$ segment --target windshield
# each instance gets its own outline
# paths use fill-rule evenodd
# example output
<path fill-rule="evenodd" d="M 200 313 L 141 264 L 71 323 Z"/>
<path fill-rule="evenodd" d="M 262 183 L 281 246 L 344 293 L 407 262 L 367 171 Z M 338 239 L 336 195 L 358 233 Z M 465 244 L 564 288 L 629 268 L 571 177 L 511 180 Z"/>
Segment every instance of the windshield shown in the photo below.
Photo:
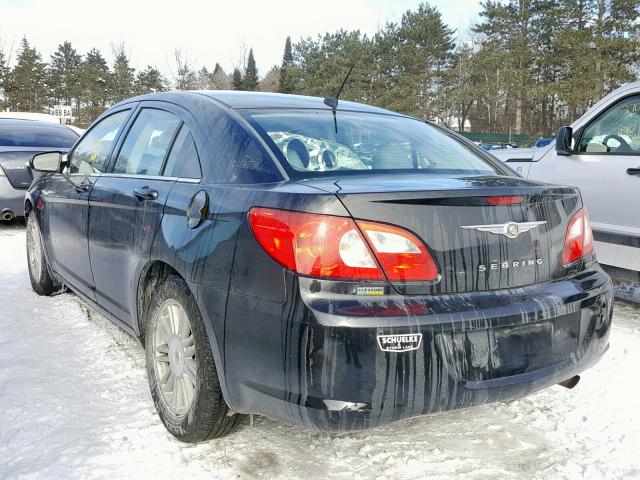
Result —
<path fill-rule="evenodd" d="M 0 146 L 19 147 L 71 148 L 78 139 L 78 135 L 68 128 L 63 126 L 35 125 L 26 122 L 23 124 L 0 125 Z"/>
<path fill-rule="evenodd" d="M 331 172 L 402 171 L 422 171 L 429 173 L 452 175 L 493 175 L 504 173 L 460 142 L 439 129 L 421 121 L 399 116 L 358 112 L 338 111 L 334 114 L 329 110 L 255 110 L 242 112 L 271 147 L 292 176 L 305 177 Z"/>

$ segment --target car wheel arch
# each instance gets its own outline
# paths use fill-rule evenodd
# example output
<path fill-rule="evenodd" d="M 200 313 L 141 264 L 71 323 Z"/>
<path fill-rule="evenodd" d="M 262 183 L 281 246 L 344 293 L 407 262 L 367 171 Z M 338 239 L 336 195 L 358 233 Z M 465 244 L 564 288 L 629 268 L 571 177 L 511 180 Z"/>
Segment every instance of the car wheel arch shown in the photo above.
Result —
<path fill-rule="evenodd" d="M 170 275 L 176 275 L 182 278 L 179 272 L 166 262 L 159 260 L 154 260 L 147 263 L 142 269 L 138 281 L 136 300 L 136 317 L 134 320 L 140 340 L 144 343 L 145 321 L 145 313 L 150 303 L 150 292 L 165 278 Z"/>
<path fill-rule="evenodd" d="M 136 317 L 134 320 L 137 330 L 138 338 L 144 346 L 144 333 L 146 328 L 145 319 L 146 310 L 150 305 L 151 296 L 150 293 L 161 281 L 169 276 L 174 275 L 180 278 L 190 290 L 201 313 L 204 317 L 204 311 L 200 304 L 199 298 L 197 294 L 191 287 L 182 274 L 168 263 L 162 260 L 155 259 L 148 262 L 143 268 L 139 277 L 137 292 Z M 214 360 L 219 377 L 224 398 L 228 405 L 233 409 L 226 382 L 226 377 L 220 344 L 212 327 L 207 318 L 204 318 L 204 323 L 211 346 Z"/>

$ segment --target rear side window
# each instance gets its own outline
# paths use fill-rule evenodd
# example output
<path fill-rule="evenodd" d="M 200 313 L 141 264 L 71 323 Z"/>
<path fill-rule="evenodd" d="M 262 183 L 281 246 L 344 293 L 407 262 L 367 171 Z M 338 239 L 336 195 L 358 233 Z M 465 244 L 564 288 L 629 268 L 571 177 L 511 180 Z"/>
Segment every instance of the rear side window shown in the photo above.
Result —
<path fill-rule="evenodd" d="M 235 120 L 227 118 L 220 118 L 215 127 L 216 139 L 216 146 L 215 173 L 210 176 L 220 183 L 242 184 L 265 183 L 277 182 L 282 180 L 282 176 L 266 152 L 253 137 L 248 134 L 244 127 L 238 124 Z"/>
<path fill-rule="evenodd" d="M 92 128 L 80 141 L 73 152 L 70 163 L 70 173 L 90 174 L 103 172 L 115 140 L 130 112 L 129 110 L 125 110 L 113 114 L 103 119 Z"/>
<path fill-rule="evenodd" d="M 79 138 L 70 128 L 62 126 L 48 126 L 34 125 L 27 121 L 22 124 L 18 123 L 6 124 L 0 124 L 0 146 L 19 147 L 71 148 Z"/>
<path fill-rule="evenodd" d="M 144 108 L 140 113 L 130 129 L 119 153 L 112 173 L 148 175 L 160 175 L 168 151 L 180 122 L 176 116 L 166 111 L 156 109 Z"/>
<path fill-rule="evenodd" d="M 165 166 L 164 175 L 174 177 L 200 179 L 202 176 L 200 164 L 193 137 L 191 133 L 187 127 L 183 125 L 180 130 L 175 140 Z"/>

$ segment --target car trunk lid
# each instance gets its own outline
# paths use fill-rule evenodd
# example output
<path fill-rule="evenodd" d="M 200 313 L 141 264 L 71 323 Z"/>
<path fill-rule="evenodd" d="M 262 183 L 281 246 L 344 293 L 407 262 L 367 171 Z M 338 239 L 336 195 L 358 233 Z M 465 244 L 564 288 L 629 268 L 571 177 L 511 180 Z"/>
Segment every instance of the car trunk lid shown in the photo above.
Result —
<path fill-rule="evenodd" d="M 30 186 L 33 179 L 31 171 L 27 164 L 38 151 L 0 151 L 0 166 L 12 187 L 18 189 L 26 189 Z"/>
<path fill-rule="evenodd" d="M 568 187 L 554 187 L 516 177 L 497 176 L 493 177 L 439 178 L 413 174 L 409 175 L 353 176 L 310 181 L 310 185 L 326 191 L 333 191 L 354 218 L 387 223 L 408 229 L 424 241 L 438 265 L 441 277 L 435 283 L 393 284 L 398 291 L 405 294 L 453 293 L 513 288 L 547 281 L 562 275 L 564 271 L 561 258 L 568 221 L 581 206 L 580 196 L 576 189 Z M 518 204 L 490 205 L 487 198 L 522 197 Z"/>

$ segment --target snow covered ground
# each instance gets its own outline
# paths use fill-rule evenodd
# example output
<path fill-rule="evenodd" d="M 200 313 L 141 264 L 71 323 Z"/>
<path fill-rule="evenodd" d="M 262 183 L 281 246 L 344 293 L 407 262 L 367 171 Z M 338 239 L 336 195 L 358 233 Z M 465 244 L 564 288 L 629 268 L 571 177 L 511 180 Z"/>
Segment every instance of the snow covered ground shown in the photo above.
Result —
<path fill-rule="evenodd" d="M 31 291 L 26 269 L 24 227 L 0 227 L 0 284 L 3 288 L 0 312 L 0 479 L 149 478 L 230 478 L 447 479 L 451 478 L 472 479 L 640 478 L 640 388 L 637 380 L 640 363 L 640 307 L 617 302 L 610 351 L 597 366 L 583 374 L 581 383 L 572 391 L 556 386 L 522 400 L 412 419 L 382 428 L 353 434 L 330 434 L 313 432 L 256 417 L 253 428 L 246 421 L 229 437 L 197 445 L 183 445 L 166 432 L 155 412 L 147 387 L 142 346 L 100 315 L 83 307 L 71 293 L 43 299 Z"/>

